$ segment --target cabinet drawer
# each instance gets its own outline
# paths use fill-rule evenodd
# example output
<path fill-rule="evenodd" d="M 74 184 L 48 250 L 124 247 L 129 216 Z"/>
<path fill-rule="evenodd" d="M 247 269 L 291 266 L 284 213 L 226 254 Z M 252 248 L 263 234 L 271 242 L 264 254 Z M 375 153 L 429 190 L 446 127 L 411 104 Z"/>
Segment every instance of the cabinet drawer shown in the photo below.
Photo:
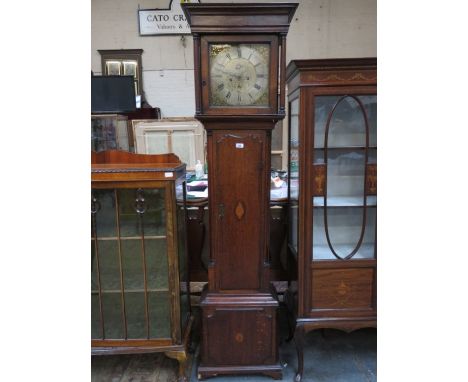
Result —
<path fill-rule="evenodd" d="M 374 286 L 375 268 L 349 268 L 347 269 L 316 269 L 312 271 L 310 307 L 312 311 L 317 310 L 342 309 L 363 310 L 374 309 Z"/>

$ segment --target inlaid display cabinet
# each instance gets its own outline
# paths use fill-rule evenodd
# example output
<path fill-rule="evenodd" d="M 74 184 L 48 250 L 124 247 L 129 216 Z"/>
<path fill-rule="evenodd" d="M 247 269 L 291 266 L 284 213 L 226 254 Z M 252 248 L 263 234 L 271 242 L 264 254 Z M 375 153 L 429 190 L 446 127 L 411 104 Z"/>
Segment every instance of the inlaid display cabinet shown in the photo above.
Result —
<path fill-rule="evenodd" d="M 351 331 L 366 327 L 376 327 L 376 215 L 377 211 L 376 180 L 377 145 L 377 70 L 375 58 L 358 59 L 294 60 L 288 65 L 287 76 L 289 103 L 289 172 L 289 230 L 288 245 L 290 253 L 297 262 L 298 283 L 292 283 L 287 295 L 288 303 L 294 313 L 296 327 L 294 337 L 298 353 L 298 372 L 295 379 L 300 382 L 303 372 L 303 347 L 305 334 L 313 329 L 329 328 Z"/>
<path fill-rule="evenodd" d="M 185 366 L 192 322 L 190 309 L 185 222 L 185 166 L 175 154 L 153 155 L 143 155 L 120 151 L 104 151 L 97 153 L 92 151 L 92 163 L 91 178 L 92 182 L 91 211 L 92 235 L 91 240 L 91 315 L 92 355 L 162 352 L 179 361 L 179 381 L 186 381 Z"/>

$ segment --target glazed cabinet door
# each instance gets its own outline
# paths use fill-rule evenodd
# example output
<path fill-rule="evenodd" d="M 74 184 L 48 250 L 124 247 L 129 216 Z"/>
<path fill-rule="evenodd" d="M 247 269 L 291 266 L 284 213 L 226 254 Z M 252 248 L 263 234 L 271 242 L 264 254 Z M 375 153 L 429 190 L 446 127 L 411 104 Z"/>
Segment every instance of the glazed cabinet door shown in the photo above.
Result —
<path fill-rule="evenodd" d="M 92 189 L 92 209 L 91 266 L 92 270 L 91 287 L 92 338 L 101 344 L 106 340 L 128 340 L 171 339 L 171 301 L 167 241 L 168 232 L 166 210 L 167 188 L 137 189 L 110 189 Z"/>
<path fill-rule="evenodd" d="M 377 198 L 376 193 L 376 164 L 377 156 L 376 123 L 377 100 L 375 95 L 369 94 L 357 95 L 342 94 L 338 95 L 315 95 L 314 100 L 314 121 L 312 181 L 312 246 L 310 256 L 311 263 L 310 304 L 311 311 L 317 311 L 333 309 L 354 311 L 359 310 L 375 310 L 374 291 L 375 279 Z"/>
<path fill-rule="evenodd" d="M 211 163 L 217 163 L 213 176 L 210 181 L 214 186 L 209 188 L 213 191 L 211 205 L 212 248 L 216 254 L 216 270 L 219 283 L 218 287 L 219 291 L 238 290 L 257 290 L 261 288 L 261 261 L 264 257 L 265 239 L 265 215 L 266 197 L 264 168 L 269 162 L 265 163 L 265 154 L 270 149 L 266 146 L 265 131 L 218 131 L 213 133 L 212 144 L 214 158 Z"/>

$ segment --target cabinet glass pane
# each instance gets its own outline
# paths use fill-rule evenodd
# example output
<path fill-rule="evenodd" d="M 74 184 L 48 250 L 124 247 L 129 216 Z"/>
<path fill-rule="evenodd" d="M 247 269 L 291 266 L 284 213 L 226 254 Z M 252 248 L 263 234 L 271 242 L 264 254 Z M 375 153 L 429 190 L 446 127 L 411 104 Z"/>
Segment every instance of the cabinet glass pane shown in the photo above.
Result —
<path fill-rule="evenodd" d="M 130 240 L 122 240 L 121 242 L 123 277 L 125 290 L 130 291 L 135 291 L 137 290 L 142 291 L 144 287 L 143 267 L 142 252 L 142 243 L 140 239 L 134 239 Z"/>
<path fill-rule="evenodd" d="M 349 207 L 354 206 L 359 207 L 364 205 L 362 196 L 356 197 L 349 196 L 347 197 L 327 197 L 327 207 Z M 321 207 L 325 206 L 325 197 L 313 197 L 313 207 Z M 377 196 L 373 195 L 368 195 L 366 201 L 366 206 L 376 206 L 377 202 Z"/>
<path fill-rule="evenodd" d="M 145 246 L 147 277 L 147 281 L 148 289 L 152 290 L 155 289 L 168 289 L 169 285 L 168 276 L 169 272 L 168 267 L 168 257 L 166 247 L 166 241 L 159 239 L 145 239 Z"/>
<path fill-rule="evenodd" d="M 146 237 L 151 236 L 165 236 L 166 234 L 165 190 L 163 189 L 146 189 L 145 192 L 145 197 L 147 208 L 146 212 L 143 216 L 144 228 Z"/>
<path fill-rule="evenodd" d="M 99 310 L 100 312 L 99 303 L 98 289 L 97 270 L 97 262 L 93 240 L 91 243 L 91 292 L 92 290 L 91 299 L 91 335 L 93 339 L 97 338 L 101 338 L 101 324 Z"/>
<path fill-rule="evenodd" d="M 298 251 L 298 234 L 299 212 L 298 208 L 299 190 L 299 111 L 299 98 L 298 98 L 289 103 L 290 118 L 289 120 L 290 130 L 289 169 L 289 193 L 290 197 L 289 210 L 289 231 L 290 243 L 295 250 Z"/>
<path fill-rule="evenodd" d="M 148 304 L 150 320 L 150 338 L 171 338 L 171 329 L 170 325 L 171 321 L 170 312 L 171 306 L 170 301 L 170 297 L 169 292 L 149 292 L 148 295 Z"/>
<path fill-rule="evenodd" d="M 127 323 L 127 335 L 129 339 L 140 339 L 147 338 L 146 322 L 145 303 L 145 296 L 143 292 L 125 292 L 125 300 Z"/>
<path fill-rule="evenodd" d="M 101 338 L 101 328 L 100 324 L 99 307 L 99 297 L 97 293 L 92 293 L 91 298 L 91 338 L 93 339 L 97 339 Z"/>
<path fill-rule="evenodd" d="M 144 239 L 145 249 L 147 289 L 168 289 L 168 268 L 166 246 L 166 241 L 163 239 Z M 133 239 L 129 240 L 122 240 L 121 243 L 124 285 L 127 291 L 132 290 L 137 290 L 142 291 L 144 287 L 143 267 L 142 242 L 140 239 Z"/>
<path fill-rule="evenodd" d="M 347 97 L 342 99 L 333 112 L 330 122 L 328 141 L 328 148 L 335 147 L 365 146 L 365 116 L 357 101 L 351 97 Z M 325 144 L 325 133 L 327 121 L 335 105 L 343 96 L 317 96 L 315 99 L 315 121 L 314 148 L 323 148 Z M 367 115 L 369 127 L 369 146 L 376 146 L 376 125 L 377 117 L 376 96 L 356 96 L 362 102 Z"/>
<path fill-rule="evenodd" d="M 364 180 L 366 163 L 364 150 L 355 151 L 349 150 L 328 150 L 327 177 L 327 198 L 359 198 L 362 203 L 364 192 Z"/>
<path fill-rule="evenodd" d="M 122 312 L 121 293 L 115 293 L 103 292 L 102 295 L 103 312 L 104 322 L 104 330 L 106 339 L 115 339 L 124 338 L 124 328 Z"/>
<path fill-rule="evenodd" d="M 144 233 L 146 237 L 151 236 L 165 236 L 166 232 L 165 211 L 165 198 L 164 189 L 143 189 L 143 195 L 145 202 L 146 210 L 143 216 Z M 122 189 L 118 191 L 119 205 L 120 235 L 123 237 L 140 237 L 141 232 L 139 216 L 135 209 L 136 194 L 136 190 L 132 189 Z"/>
<path fill-rule="evenodd" d="M 356 97 L 359 98 L 363 104 L 366 112 L 368 121 L 369 129 L 369 146 L 373 147 L 377 147 L 377 95 L 368 95 L 366 96 L 360 96 Z"/>
<path fill-rule="evenodd" d="M 324 152 L 325 151 L 322 147 L 322 149 L 315 149 L 314 152 L 314 164 L 323 164 L 325 163 Z M 377 161 L 377 149 L 373 148 L 369 148 L 368 151 L 368 164 L 375 164 Z M 342 149 L 329 149 L 328 153 L 328 157 L 332 156 L 332 150 L 344 150 Z M 356 152 L 359 149 L 355 149 Z M 352 151 L 354 150 L 350 150 L 348 151 Z M 361 149 L 364 150 L 364 148 Z"/>
<path fill-rule="evenodd" d="M 178 248 L 178 252 L 180 292 L 180 310 L 181 328 L 184 328 L 190 312 L 189 288 L 188 281 L 187 247 L 186 224 L 185 188 L 185 182 L 180 183 L 176 188 L 177 210 L 177 228 Z"/>
<path fill-rule="evenodd" d="M 170 299 L 169 292 L 148 292 L 149 338 L 170 338 Z M 129 339 L 142 339 L 147 338 L 147 330 L 145 306 L 145 294 L 142 292 L 128 292 L 124 294 L 127 314 L 127 331 Z"/>
<path fill-rule="evenodd" d="M 359 241 L 362 229 L 363 207 L 337 207 L 335 208 L 328 208 L 328 216 L 327 218 L 330 241 L 334 250 L 339 256 L 343 258 L 349 255 L 356 247 Z M 332 252 L 326 238 L 324 218 L 324 208 L 314 208 L 313 213 L 313 244 L 312 255 L 314 260 L 335 260 L 337 259 Z M 376 226 L 376 207 L 368 207 L 366 210 L 366 223 L 362 242 L 357 252 L 352 258 L 355 259 L 374 258 L 375 250 Z"/>
<path fill-rule="evenodd" d="M 115 201 L 114 190 L 104 190 L 94 189 L 92 192 L 97 201 L 97 206 L 96 206 L 98 210 L 96 214 L 96 233 L 98 237 L 116 237 L 116 218 Z"/>
<path fill-rule="evenodd" d="M 98 289 L 97 270 L 97 261 L 95 247 L 94 240 L 91 240 L 91 290 L 96 290 Z"/>
<path fill-rule="evenodd" d="M 139 219 L 138 215 L 135 210 L 135 206 L 136 194 L 134 189 L 124 189 L 120 190 L 117 190 L 119 207 L 119 221 L 120 237 L 139 237 L 141 234 L 141 229 L 139 225 Z"/>
<path fill-rule="evenodd" d="M 113 290 L 120 289 L 120 270 L 118 254 L 118 244 L 117 240 L 98 240 L 98 247 L 100 270 L 101 289 L 104 291 L 107 290 L 111 291 Z"/>

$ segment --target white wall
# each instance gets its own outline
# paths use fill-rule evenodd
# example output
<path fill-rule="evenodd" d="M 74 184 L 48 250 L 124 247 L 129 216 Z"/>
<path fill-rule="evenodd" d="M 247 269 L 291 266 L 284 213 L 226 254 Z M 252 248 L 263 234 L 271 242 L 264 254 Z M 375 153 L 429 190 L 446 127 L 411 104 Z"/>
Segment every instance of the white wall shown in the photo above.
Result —
<path fill-rule="evenodd" d="M 377 56 L 377 29 L 376 0 L 302 0 L 297 10 L 287 38 L 287 62 L 292 59 L 315 58 L 373 57 Z"/>
<path fill-rule="evenodd" d="M 139 36 L 137 12 L 139 3 L 141 9 L 160 8 L 167 8 L 170 0 L 159 0 L 134 2 L 127 0 L 92 0 L 92 12 L 91 16 L 92 34 L 91 49 L 92 69 L 95 74 L 101 74 L 101 60 L 97 49 L 143 49 L 142 61 L 143 71 L 143 86 L 147 101 L 153 106 L 161 108 L 162 117 L 175 116 L 193 116 L 195 112 L 194 83 L 193 74 L 193 51 L 192 38 L 188 36 Z"/>
<path fill-rule="evenodd" d="M 167 8 L 171 0 L 140 0 L 136 2 L 128 0 L 92 0 L 91 24 L 92 28 L 91 55 L 92 59 L 91 66 L 95 74 L 101 74 L 100 56 L 97 49 L 143 49 L 142 61 L 143 69 L 143 85 L 147 100 L 153 106 L 161 107 L 162 116 L 193 116 L 195 108 L 193 70 L 193 50 L 192 39 L 189 35 L 183 39 L 179 36 L 139 36 L 137 15 L 138 5 L 141 9 L 160 8 Z M 376 40 L 376 0 L 301 0 L 291 25 L 287 40 L 287 62 L 292 59 L 305 58 L 369 57 L 377 55 Z M 200 0 L 205 3 L 212 2 L 230 2 L 226 1 Z M 235 3 L 252 1 L 229 1 Z M 256 2 L 275 2 L 270 0 Z"/>

